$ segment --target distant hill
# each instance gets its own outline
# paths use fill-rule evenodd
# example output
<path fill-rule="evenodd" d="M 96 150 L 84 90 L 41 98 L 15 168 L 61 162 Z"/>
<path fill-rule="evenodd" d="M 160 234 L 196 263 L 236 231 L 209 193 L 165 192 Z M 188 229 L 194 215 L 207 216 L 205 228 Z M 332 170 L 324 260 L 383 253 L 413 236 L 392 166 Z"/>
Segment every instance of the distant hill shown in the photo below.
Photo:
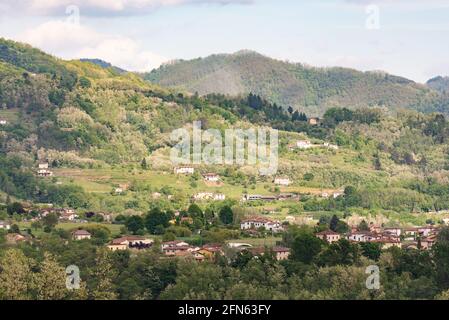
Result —
<path fill-rule="evenodd" d="M 449 77 L 446 77 L 438 76 L 436 77 L 431 79 L 425 84 L 431 88 L 438 91 L 443 92 L 449 93 Z"/>
<path fill-rule="evenodd" d="M 197 92 L 202 95 L 212 93 L 220 93 L 230 95 L 240 95 L 252 92 L 284 107 L 291 106 L 311 114 L 322 114 L 328 107 L 341 106 L 352 108 L 371 106 L 384 106 L 390 109 L 405 108 L 410 108 L 422 111 L 434 111 L 443 109 L 437 92 L 424 85 L 419 84 L 407 79 L 381 72 L 363 72 L 346 68 L 319 68 L 311 67 L 298 63 L 292 63 L 276 60 L 251 51 L 240 51 L 233 54 L 219 54 L 187 61 L 179 60 L 165 65 L 144 75 L 145 79 L 162 86 L 175 87 L 192 92 Z"/>
<path fill-rule="evenodd" d="M 110 63 L 100 59 L 92 59 L 84 58 L 79 60 L 82 62 L 89 62 L 99 66 L 106 69 L 110 68 L 120 74 L 126 73 L 127 71 L 121 68 L 114 66 Z"/>

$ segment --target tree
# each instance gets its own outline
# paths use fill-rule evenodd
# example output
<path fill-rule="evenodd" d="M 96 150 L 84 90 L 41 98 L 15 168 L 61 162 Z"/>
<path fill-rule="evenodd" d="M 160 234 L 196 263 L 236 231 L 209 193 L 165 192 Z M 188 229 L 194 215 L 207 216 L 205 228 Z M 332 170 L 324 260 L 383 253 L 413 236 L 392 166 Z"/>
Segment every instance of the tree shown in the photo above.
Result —
<path fill-rule="evenodd" d="M 335 232 L 337 231 L 337 227 L 340 220 L 339 219 L 336 215 L 333 215 L 329 224 L 330 231 L 331 230 Z"/>
<path fill-rule="evenodd" d="M 59 219 L 56 213 L 48 213 L 42 220 L 43 224 L 46 229 L 49 230 L 53 229 L 57 224 Z"/>
<path fill-rule="evenodd" d="M 17 214 L 21 214 L 25 213 L 25 212 L 24 208 L 22 204 L 17 202 L 13 202 L 7 206 L 7 213 L 10 215 Z"/>
<path fill-rule="evenodd" d="M 134 235 L 143 233 L 145 226 L 143 218 L 139 216 L 135 216 L 135 215 L 128 218 L 125 223 L 126 228 Z"/>
<path fill-rule="evenodd" d="M 37 299 L 40 300 L 62 300 L 68 295 L 68 291 L 66 287 L 66 278 L 65 269 L 59 265 L 54 256 L 47 252 L 44 252 L 44 260 L 40 263 L 39 267 L 40 271 L 35 274 L 34 281 L 36 289 Z"/>
<path fill-rule="evenodd" d="M 92 273 L 92 277 L 96 282 L 94 287 L 92 291 L 92 295 L 93 299 L 98 300 L 115 300 L 117 296 L 114 289 L 115 289 L 113 284 L 116 274 L 113 267 L 111 258 L 106 250 L 100 249 L 95 262 L 95 268 Z"/>
<path fill-rule="evenodd" d="M 302 262 L 309 265 L 320 252 L 323 244 L 322 240 L 319 239 L 312 234 L 312 233 L 301 231 L 298 235 L 293 242 L 292 249 L 292 259 L 298 261 Z"/>
<path fill-rule="evenodd" d="M 358 228 L 358 230 L 361 231 L 370 231 L 370 228 L 368 224 L 365 220 L 363 220 L 359 223 Z"/>
<path fill-rule="evenodd" d="M 158 208 L 153 208 L 147 215 L 144 220 L 145 226 L 150 233 L 155 234 L 161 234 L 164 232 L 164 228 L 167 228 L 169 225 L 170 216 L 164 212 L 163 212 Z"/>
<path fill-rule="evenodd" d="M 195 218 L 203 218 L 203 212 L 200 207 L 196 204 L 192 204 L 188 209 L 188 213 L 190 217 Z"/>
<path fill-rule="evenodd" d="M 32 286 L 32 276 L 31 269 L 32 261 L 24 255 L 22 251 L 14 249 L 6 251 L 0 262 L 0 297 L 4 300 L 26 300 L 31 298 Z"/>
<path fill-rule="evenodd" d="M 222 223 L 226 225 L 228 225 L 232 224 L 234 219 L 233 214 L 231 207 L 227 206 L 225 206 L 221 208 L 219 212 L 219 218 Z"/>
<path fill-rule="evenodd" d="M 148 166 L 146 158 L 143 158 L 142 163 L 141 161 L 141 166 L 143 170 L 147 170 L 148 168 Z"/>
<path fill-rule="evenodd" d="M 361 249 L 362 247 L 362 252 L 363 256 L 375 261 L 378 261 L 380 257 L 382 252 L 382 248 L 381 244 L 377 243 L 365 242 L 367 243 L 360 243 Z"/>
<path fill-rule="evenodd" d="M 318 258 L 318 265 L 322 266 L 351 265 L 359 261 L 360 256 L 358 244 L 351 244 L 347 239 L 342 239 L 337 242 L 333 243 L 320 254 Z"/>

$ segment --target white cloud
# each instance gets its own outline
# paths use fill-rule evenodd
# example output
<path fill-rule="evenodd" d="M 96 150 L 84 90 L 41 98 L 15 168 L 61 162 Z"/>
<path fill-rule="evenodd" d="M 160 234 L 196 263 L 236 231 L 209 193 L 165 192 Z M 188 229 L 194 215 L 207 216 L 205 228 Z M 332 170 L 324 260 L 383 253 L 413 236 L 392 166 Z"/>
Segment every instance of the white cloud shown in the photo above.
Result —
<path fill-rule="evenodd" d="M 17 37 L 18 40 L 28 43 L 56 56 L 68 59 L 91 58 L 98 58 L 111 63 L 114 65 L 130 71 L 147 71 L 159 66 L 168 59 L 142 48 L 141 44 L 129 38 L 123 36 L 109 35 L 98 32 L 86 26 L 71 23 L 67 21 L 57 21 L 56 20 L 42 24 L 35 28 L 29 29 Z"/>
<path fill-rule="evenodd" d="M 140 14 L 147 13 L 164 6 L 173 6 L 189 4 L 218 4 L 222 5 L 233 4 L 248 4 L 253 2 L 253 0 L 24 0 L 20 1 L 14 0 L 3 0 L 0 6 L 0 10 L 4 12 L 8 11 L 11 12 L 19 10 L 18 12 L 26 12 L 29 14 L 50 15 L 63 13 L 67 6 L 76 6 L 80 8 L 83 15 L 117 15 Z"/>

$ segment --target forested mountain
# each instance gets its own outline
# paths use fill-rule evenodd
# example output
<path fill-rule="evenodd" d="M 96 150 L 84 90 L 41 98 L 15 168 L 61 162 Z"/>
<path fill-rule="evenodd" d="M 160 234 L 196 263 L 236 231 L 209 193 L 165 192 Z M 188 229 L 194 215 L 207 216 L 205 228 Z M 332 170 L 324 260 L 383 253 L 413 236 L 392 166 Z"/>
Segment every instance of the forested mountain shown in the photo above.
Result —
<path fill-rule="evenodd" d="M 436 77 L 431 79 L 427 81 L 427 86 L 428 86 L 433 89 L 444 93 L 449 93 L 449 77 L 446 77 L 438 76 Z"/>
<path fill-rule="evenodd" d="M 92 59 L 84 58 L 79 60 L 82 62 L 89 62 L 97 65 L 103 68 L 111 68 L 116 72 L 120 74 L 124 73 L 128 72 L 127 71 L 121 68 L 114 66 L 110 63 L 100 59 Z"/>
<path fill-rule="evenodd" d="M 447 111 L 447 99 L 441 100 L 438 93 L 422 85 L 401 77 L 379 72 L 362 72 L 345 68 L 316 68 L 297 63 L 292 63 L 276 60 L 251 51 L 241 51 L 234 54 L 220 54 L 188 61 L 179 60 L 170 64 L 165 65 L 145 75 L 145 79 L 163 86 L 175 87 L 200 94 L 219 93 L 235 96 L 252 92 L 282 106 L 290 106 L 310 114 L 320 115 L 329 107 L 336 107 L 340 106 L 349 108 L 383 106 L 395 110 L 402 107 L 423 111 Z"/>

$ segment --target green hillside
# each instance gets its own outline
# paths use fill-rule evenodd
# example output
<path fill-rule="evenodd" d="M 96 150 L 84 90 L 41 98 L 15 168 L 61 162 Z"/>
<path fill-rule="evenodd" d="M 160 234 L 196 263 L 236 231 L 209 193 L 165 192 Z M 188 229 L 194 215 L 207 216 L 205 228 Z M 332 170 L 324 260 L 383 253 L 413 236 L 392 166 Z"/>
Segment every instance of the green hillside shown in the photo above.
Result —
<path fill-rule="evenodd" d="M 441 111 L 441 105 L 442 101 L 438 100 L 438 94 L 424 86 L 403 78 L 379 72 L 360 72 L 355 70 L 343 68 L 316 68 L 297 63 L 291 63 L 272 59 L 251 51 L 242 51 L 234 54 L 213 55 L 208 57 L 187 61 L 177 61 L 163 66 L 145 75 L 145 79 L 157 84 L 164 86 L 174 87 L 201 94 L 218 93 L 235 96 L 252 92 L 282 106 L 291 106 L 311 114 L 320 115 L 329 107 L 336 107 L 340 106 L 350 108 L 378 106 L 393 109 L 404 107 L 424 111 Z"/>
<path fill-rule="evenodd" d="M 433 89 L 439 91 L 443 93 L 449 93 L 449 77 L 444 77 L 438 76 L 436 77 L 431 79 L 427 81 L 426 85 Z"/>
<path fill-rule="evenodd" d="M 244 193 L 274 195 L 284 192 L 319 194 L 326 190 L 336 190 L 349 186 L 355 187 L 361 198 L 349 210 L 336 201 L 307 198 L 304 203 L 277 203 L 283 215 L 313 212 L 354 210 L 358 215 L 380 210 L 394 220 L 424 219 L 406 215 L 412 212 L 428 212 L 449 208 L 449 200 L 445 191 L 434 191 L 446 183 L 449 164 L 446 145 L 449 134 L 449 124 L 443 116 L 422 114 L 404 110 L 391 114 L 382 109 L 364 108 L 355 111 L 333 107 L 326 111 L 319 126 L 307 123 L 308 114 L 287 111 L 255 95 L 241 98 L 231 98 L 217 94 L 204 97 L 182 93 L 150 84 L 133 73 L 122 74 L 89 62 L 63 61 L 25 45 L 1 40 L 0 118 L 8 119 L 8 125 L 0 127 L 1 190 L 20 199 L 69 205 L 79 208 L 111 211 L 118 214 L 127 210 L 143 213 L 156 203 L 162 202 L 162 206 L 177 209 L 185 207 L 193 194 L 206 191 L 224 193 L 230 201 L 238 202 Z M 250 166 L 198 165 L 198 174 L 193 177 L 174 176 L 169 156 L 171 144 L 169 137 L 172 130 L 184 127 L 189 128 L 197 119 L 203 122 L 203 128 L 247 128 L 253 126 L 270 126 L 280 130 L 279 175 L 288 175 L 294 182 L 290 189 L 275 188 L 270 177 L 259 176 L 256 168 Z M 291 151 L 288 146 L 300 139 L 309 139 L 316 144 L 332 143 L 339 146 L 338 150 L 323 148 Z M 56 176 L 50 179 L 38 179 L 35 174 L 37 163 L 48 160 Z M 223 185 L 219 187 L 206 185 L 199 174 L 217 171 L 223 178 Z M 117 197 L 112 191 L 120 185 L 126 185 L 127 193 Z M 152 199 L 151 193 L 159 193 L 172 198 Z M 405 81 L 396 78 L 388 81 L 398 84 Z M 263 209 L 264 203 L 255 205 Z"/>

